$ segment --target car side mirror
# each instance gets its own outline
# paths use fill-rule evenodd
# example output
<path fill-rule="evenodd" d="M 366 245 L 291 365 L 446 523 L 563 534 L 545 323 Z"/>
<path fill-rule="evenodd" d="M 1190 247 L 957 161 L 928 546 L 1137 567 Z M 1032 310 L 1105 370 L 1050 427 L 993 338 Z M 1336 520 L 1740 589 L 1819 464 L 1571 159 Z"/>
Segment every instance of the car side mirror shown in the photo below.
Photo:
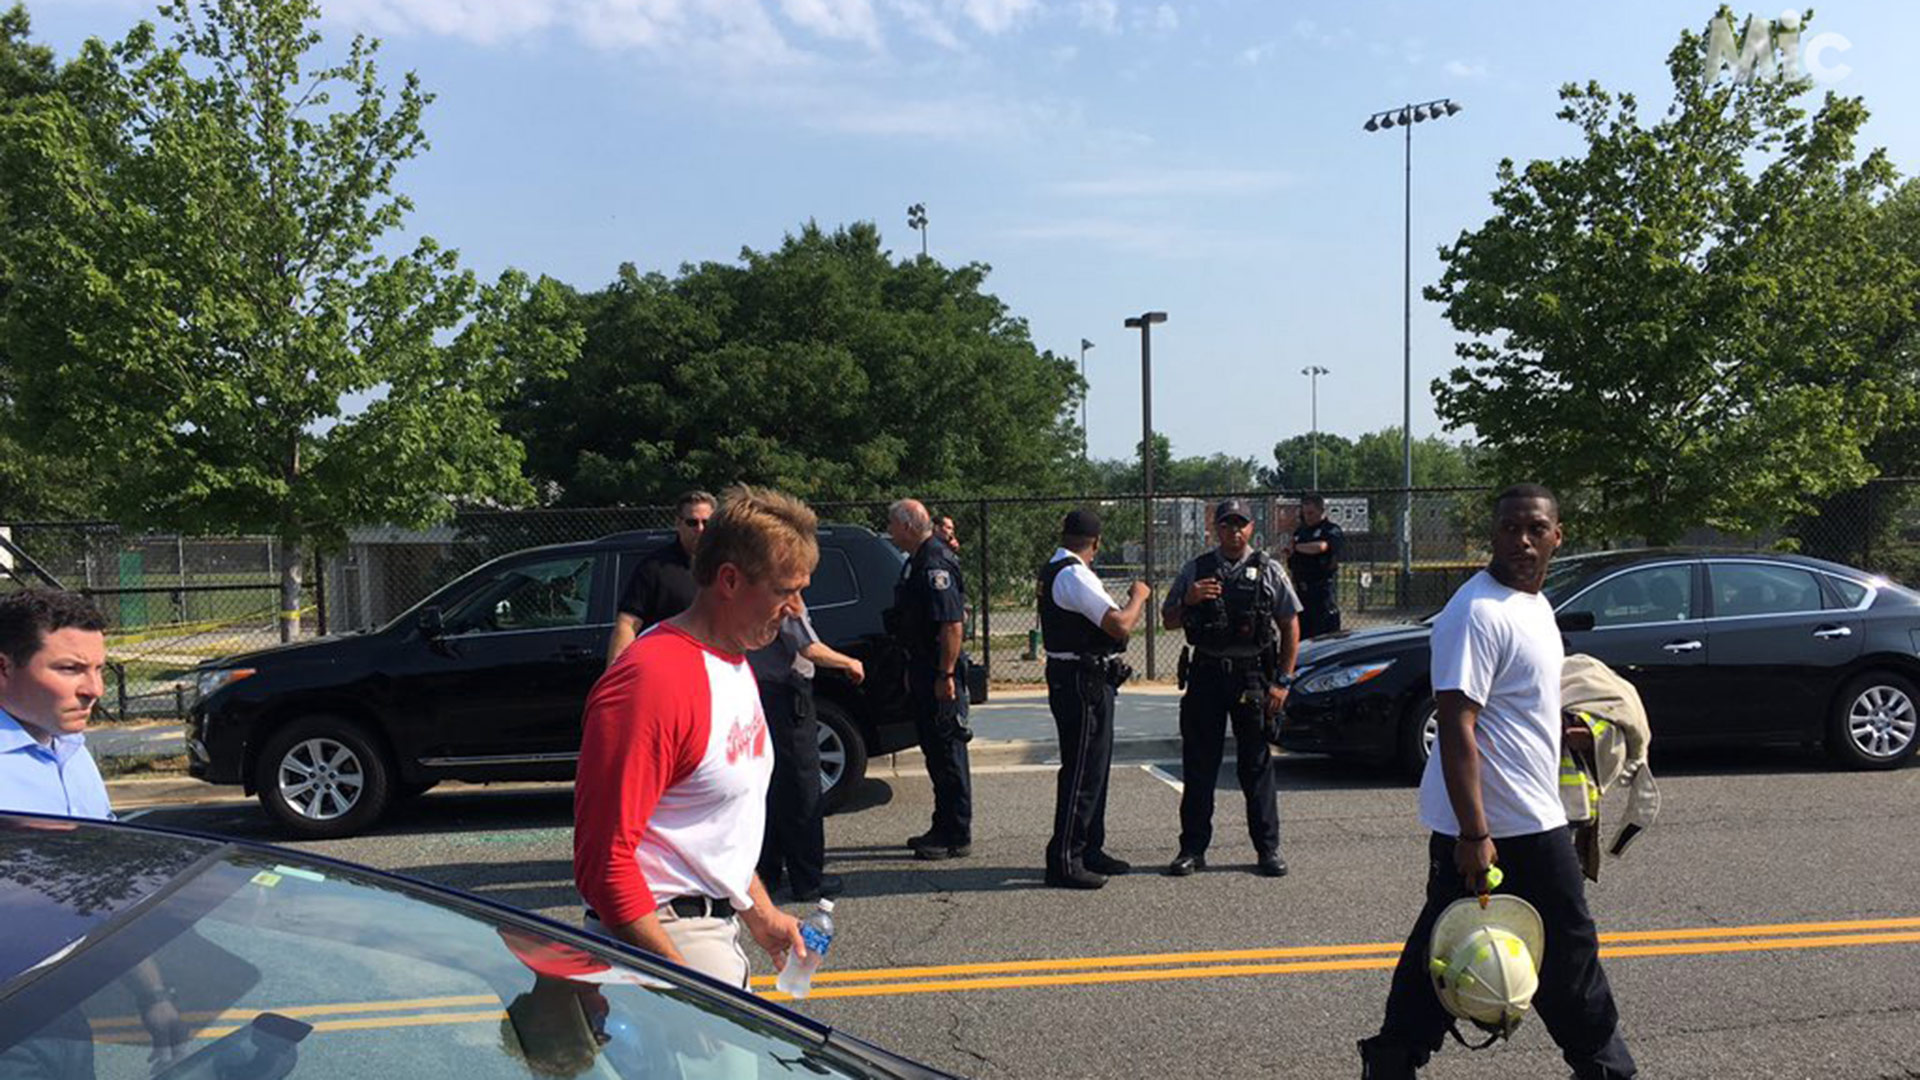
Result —
<path fill-rule="evenodd" d="M 1589 610 L 1579 612 L 1568 612 L 1557 614 L 1556 621 L 1559 629 L 1563 632 L 1586 632 L 1594 629 L 1596 621 L 1594 613 Z"/>
<path fill-rule="evenodd" d="M 429 606 L 420 611 L 417 621 L 417 628 L 423 638 L 430 640 L 441 636 L 445 630 L 443 612 L 438 606 Z"/>

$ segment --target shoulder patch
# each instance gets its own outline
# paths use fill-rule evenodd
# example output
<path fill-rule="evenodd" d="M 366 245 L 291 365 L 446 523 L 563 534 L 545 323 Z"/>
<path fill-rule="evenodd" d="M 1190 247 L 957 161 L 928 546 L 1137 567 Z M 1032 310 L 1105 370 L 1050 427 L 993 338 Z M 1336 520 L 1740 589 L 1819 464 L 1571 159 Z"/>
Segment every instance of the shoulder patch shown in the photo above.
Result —
<path fill-rule="evenodd" d="M 929 587 L 936 591 L 944 591 L 950 588 L 952 584 L 951 574 L 947 570 L 939 568 L 933 568 L 926 573 Z"/>

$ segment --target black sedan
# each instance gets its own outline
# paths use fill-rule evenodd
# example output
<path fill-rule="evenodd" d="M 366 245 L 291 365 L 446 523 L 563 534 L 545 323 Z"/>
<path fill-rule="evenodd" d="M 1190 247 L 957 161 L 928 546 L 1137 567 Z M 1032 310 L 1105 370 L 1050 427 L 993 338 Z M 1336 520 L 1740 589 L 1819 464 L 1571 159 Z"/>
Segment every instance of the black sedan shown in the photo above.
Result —
<path fill-rule="evenodd" d="M 927 1078 L 944 1076 L 740 991 L 583 932 L 461 893 L 287 850 L 123 825 L 0 814 L 0 1026 L 0 1076 L 165 1078 L 396 1077 L 457 1080 L 538 1076 Z"/>
<path fill-rule="evenodd" d="M 1656 746 L 1687 743 L 1820 743 L 1842 764 L 1865 769 L 1895 767 L 1915 754 L 1920 692 L 1920 594 L 1861 571 L 1831 562 L 1783 554 L 1649 548 L 1572 557 L 1554 563 L 1543 590 L 1558 614 L 1567 652 L 1593 654 L 1635 684 L 1647 708 Z M 1284 748 L 1389 762 L 1417 776 L 1436 737 L 1427 623 L 1330 634 L 1303 644 L 1278 743 Z"/>

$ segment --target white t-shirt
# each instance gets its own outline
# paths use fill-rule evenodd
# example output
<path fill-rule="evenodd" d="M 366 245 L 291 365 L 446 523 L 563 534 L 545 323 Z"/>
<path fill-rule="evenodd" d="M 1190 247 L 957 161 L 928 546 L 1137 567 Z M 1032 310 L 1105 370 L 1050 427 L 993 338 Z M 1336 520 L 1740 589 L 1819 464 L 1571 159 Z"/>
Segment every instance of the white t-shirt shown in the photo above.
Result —
<path fill-rule="evenodd" d="M 1063 559 L 1072 559 L 1073 563 L 1055 576 L 1051 590 L 1052 600 L 1057 606 L 1085 617 L 1097 626 L 1101 624 L 1107 612 L 1118 609 L 1118 605 L 1107 592 L 1097 576 L 1078 555 L 1063 548 L 1057 548 L 1049 560 L 1049 566 Z M 1059 659 L 1074 659 L 1076 654 L 1048 652 L 1049 657 Z"/>
<path fill-rule="evenodd" d="M 1509 589 L 1483 569 L 1456 592 L 1433 624 L 1431 674 L 1434 691 L 1456 690 L 1482 705 L 1474 731 L 1481 760 L 1482 804 L 1493 838 L 1536 834 L 1568 824 L 1558 790 L 1561 727 L 1560 684 L 1564 651 L 1554 612 L 1544 596 Z M 1456 835 L 1461 831 L 1447 792 L 1438 749 L 1428 760 L 1420 788 L 1421 824 L 1441 834 Z"/>

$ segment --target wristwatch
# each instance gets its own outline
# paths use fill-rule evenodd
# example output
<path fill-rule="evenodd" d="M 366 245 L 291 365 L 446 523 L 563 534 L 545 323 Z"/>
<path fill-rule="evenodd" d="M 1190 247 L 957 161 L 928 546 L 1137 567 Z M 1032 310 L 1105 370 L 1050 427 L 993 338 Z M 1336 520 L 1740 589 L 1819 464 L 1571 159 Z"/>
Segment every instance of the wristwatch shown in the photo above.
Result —
<path fill-rule="evenodd" d="M 1283 689 L 1290 689 L 1295 681 L 1295 675 L 1284 673 L 1275 677 L 1274 681 L 1275 685 Z"/>

